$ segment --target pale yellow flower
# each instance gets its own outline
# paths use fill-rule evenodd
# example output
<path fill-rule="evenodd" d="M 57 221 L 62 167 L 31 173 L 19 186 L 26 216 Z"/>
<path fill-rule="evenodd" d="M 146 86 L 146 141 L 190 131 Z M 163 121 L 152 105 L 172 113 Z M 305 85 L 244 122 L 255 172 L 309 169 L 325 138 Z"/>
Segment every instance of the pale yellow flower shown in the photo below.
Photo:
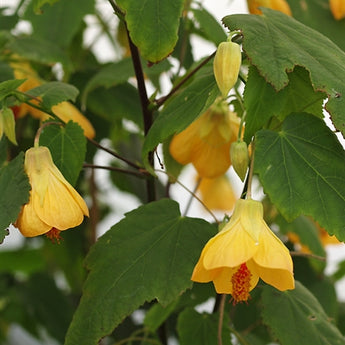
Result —
<path fill-rule="evenodd" d="M 290 16 L 292 16 L 291 10 L 288 3 L 284 0 L 247 0 L 248 8 L 250 13 L 253 14 L 262 14 L 261 9 L 260 11 L 259 7 L 264 7 L 279 11 L 286 14 Z"/>
<path fill-rule="evenodd" d="M 201 180 L 198 189 L 201 195 L 201 199 L 206 206 L 211 210 L 231 211 L 234 207 L 235 203 L 237 199 L 236 197 L 229 179 L 226 175 L 222 175 L 213 179 L 203 178 Z"/>
<path fill-rule="evenodd" d="M 213 178 L 222 175 L 227 171 L 231 164 L 230 153 L 230 146 L 237 138 L 239 128 L 240 120 L 235 114 L 229 111 L 223 112 L 217 112 L 211 107 L 202 115 L 184 130 L 174 136 L 170 144 L 170 152 L 173 158 L 179 163 L 184 165 L 189 163 L 193 164 L 200 177 Z"/>
<path fill-rule="evenodd" d="M 15 225 L 16 225 L 24 236 L 31 237 L 47 233 L 54 228 L 60 231 L 75 227 L 82 223 L 84 216 L 89 216 L 89 212 L 85 202 L 75 189 L 71 186 L 58 169 L 53 162 L 49 149 L 43 146 L 31 148 L 25 152 L 25 156 L 24 167 L 29 179 L 31 185 L 30 198 L 28 203 L 23 206 Z"/>
<path fill-rule="evenodd" d="M 248 301 L 250 291 L 257 285 L 259 278 L 278 289 L 282 291 L 294 288 L 293 265 L 289 251 L 275 234 L 269 228 L 263 218 L 263 207 L 261 203 L 250 199 L 244 200 L 240 199 L 236 203 L 232 218 L 217 235 L 210 239 L 203 249 L 199 260 L 194 269 L 191 279 L 196 282 L 207 282 L 212 281 L 218 294 L 224 293 L 232 295 L 234 302 Z"/>
<path fill-rule="evenodd" d="M 66 123 L 71 120 L 79 124 L 82 128 L 86 137 L 92 139 L 95 135 L 95 131 L 89 120 L 70 102 L 64 101 L 52 107 L 52 112 L 64 122 Z M 18 79 L 27 79 L 24 83 L 19 86 L 17 90 L 30 95 L 30 90 L 43 84 L 43 82 L 27 62 L 20 61 L 22 62 L 12 63 L 11 65 L 13 69 L 15 78 Z M 34 117 L 43 121 L 44 121 L 52 117 L 50 115 L 35 108 L 23 102 L 20 106 L 15 108 L 16 117 L 22 117 L 29 113 Z M 32 99 L 30 102 L 38 106 L 40 101 L 37 99 Z"/>

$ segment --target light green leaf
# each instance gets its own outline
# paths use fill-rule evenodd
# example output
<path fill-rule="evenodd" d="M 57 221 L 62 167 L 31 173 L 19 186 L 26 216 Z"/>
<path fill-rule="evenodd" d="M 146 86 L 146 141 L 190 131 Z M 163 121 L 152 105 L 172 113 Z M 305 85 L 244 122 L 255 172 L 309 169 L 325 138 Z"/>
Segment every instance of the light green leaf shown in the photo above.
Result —
<path fill-rule="evenodd" d="M 157 299 L 161 304 L 168 305 L 193 284 L 190 279 L 194 267 L 204 244 L 214 233 L 214 227 L 203 220 L 181 217 L 177 203 L 171 200 L 163 199 L 159 201 L 147 204 L 126 214 L 125 218 L 113 227 L 99 239 L 91 250 L 86 260 L 86 264 L 90 272 L 84 287 L 84 293 L 69 330 L 67 336 L 65 345 L 79 344 L 88 345 L 94 345 L 101 338 L 112 331 L 123 319 L 146 301 Z"/>
<path fill-rule="evenodd" d="M 148 0 L 139 2 L 136 0 L 118 0 L 117 3 L 126 13 L 125 18 L 130 35 L 133 42 L 139 49 L 142 56 L 150 62 L 158 62 L 168 56 L 173 50 L 176 44 L 178 37 L 177 37 L 179 22 L 183 7 L 184 0 Z"/>
<path fill-rule="evenodd" d="M 302 284 L 297 281 L 295 289 L 283 292 L 277 290 L 270 286 L 264 286 L 262 296 L 262 303 L 263 309 L 262 314 L 264 322 L 271 328 L 274 334 L 282 345 L 294 345 L 298 344 L 309 345 L 339 345 L 344 344 L 345 338 L 331 321 L 324 311 L 316 298 Z"/>
<path fill-rule="evenodd" d="M 204 313 L 200 314 L 194 309 L 188 308 L 181 313 L 178 318 L 177 328 L 181 345 L 213 345 L 217 344 L 218 330 L 219 314 L 214 313 L 212 314 Z M 228 326 L 230 322 L 228 315 L 225 312 L 224 316 L 222 332 L 222 343 L 225 345 L 231 345 L 231 339 L 230 330 Z"/>
<path fill-rule="evenodd" d="M 79 92 L 77 88 L 70 84 L 65 83 L 56 81 L 45 83 L 37 87 L 30 90 L 30 96 L 40 97 L 42 100 L 40 104 L 43 107 L 48 110 L 53 106 L 64 101 L 70 100 L 75 101 L 76 98 Z"/>
<path fill-rule="evenodd" d="M 260 74 L 279 91 L 288 84 L 288 72 L 293 70 L 296 65 L 304 67 L 310 74 L 311 82 L 315 90 L 325 92 L 329 98 L 325 108 L 330 112 L 333 124 L 340 131 L 345 135 L 345 86 L 344 82 L 345 76 L 345 53 L 329 39 L 318 32 L 306 26 L 281 12 L 263 8 L 263 16 L 242 14 L 228 16 L 223 19 L 224 24 L 231 30 L 240 29 L 244 35 L 243 48 L 251 63 L 256 66 Z"/>
<path fill-rule="evenodd" d="M 189 85 L 167 104 L 153 124 L 145 140 L 143 148 L 143 159 L 147 169 L 150 169 L 147 159 L 147 154 L 152 150 L 160 143 L 176 132 L 180 132 L 184 129 L 211 106 L 219 94 L 219 91 L 214 78 L 213 71 L 210 67 L 206 73 L 197 76 L 190 85 Z"/>
<path fill-rule="evenodd" d="M 345 208 L 345 153 L 336 136 L 326 125 L 322 120 L 309 114 L 297 113 L 287 117 L 283 124 L 282 129 L 278 132 L 263 130 L 257 132 L 255 148 L 255 171 L 259 176 L 265 191 L 284 217 L 290 221 L 302 214 L 309 215 L 331 234 L 335 234 L 340 240 L 345 240 L 344 212 Z"/>
<path fill-rule="evenodd" d="M 20 211 L 22 205 L 28 202 L 30 186 L 27 175 L 25 173 L 23 164 L 24 154 L 20 153 L 17 157 L 12 160 L 9 164 L 0 169 L 0 191 L 1 189 L 0 198 L 0 229 L 2 230 L 6 229 L 9 225 L 15 221 Z"/>
<path fill-rule="evenodd" d="M 40 146 L 47 146 L 50 150 L 54 162 L 68 182 L 72 185 L 75 185 L 84 161 L 86 152 L 86 141 L 83 130 L 81 128 L 77 123 L 70 121 L 65 126 L 51 125 L 44 128 L 40 136 Z"/>
<path fill-rule="evenodd" d="M 289 80 L 289 84 L 282 90 L 278 92 L 260 75 L 255 67 L 251 66 L 244 94 L 244 101 L 247 111 L 244 139 L 248 144 L 256 131 L 266 126 L 273 115 L 282 121 L 288 115 L 293 112 L 306 112 L 314 114 L 316 116 L 323 117 L 322 110 L 322 104 L 325 97 L 323 93 L 314 91 L 310 81 L 308 72 L 297 65 L 292 72 L 288 74 Z"/>

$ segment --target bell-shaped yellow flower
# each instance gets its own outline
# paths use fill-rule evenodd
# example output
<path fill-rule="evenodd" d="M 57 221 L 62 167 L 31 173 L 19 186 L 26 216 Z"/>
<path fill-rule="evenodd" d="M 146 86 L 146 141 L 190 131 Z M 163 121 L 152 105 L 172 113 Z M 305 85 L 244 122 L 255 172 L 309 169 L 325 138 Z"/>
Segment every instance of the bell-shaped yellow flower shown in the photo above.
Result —
<path fill-rule="evenodd" d="M 23 206 L 15 225 L 16 225 L 24 236 L 31 237 L 47 233 L 51 230 L 56 229 L 60 231 L 75 227 L 82 223 L 84 216 L 89 216 L 89 212 L 85 202 L 75 189 L 71 186 L 58 169 L 53 162 L 49 148 L 42 146 L 31 148 L 25 152 L 25 156 L 24 167 L 29 179 L 31 185 L 30 198 L 28 203 Z"/>
<path fill-rule="evenodd" d="M 170 144 L 170 152 L 173 158 L 179 163 L 184 165 L 189 163 L 193 164 L 200 177 L 213 178 L 222 175 L 227 171 L 231 164 L 230 153 L 230 149 L 231 143 L 237 139 L 239 129 L 240 119 L 233 113 L 227 110 L 226 112 L 218 111 L 211 107 L 184 130 L 174 136 Z"/>
<path fill-rule="evenodd" d="M 212 179 L 202 178 L 197 191 L 200 191 L 201 199 L 206 206 L 211 210 L 231 211 L 234 207 L 235 203 L 237 199 L 236 197 L 229 179 L 226 175 L 222 175 Z"/>
<path fill-rule="evenodd" d="M 206 282 L 213 281 L 217 293 L 231 294 L 235 303 L 248 300 L 250 291 L 257 285 L 259 278 L 278 289 L 282 291 L 294 288 L 293 265 L 291 257 L 288 250 L 280 240 L 269 228 L 263 218 L 263 207 L 261 202 L 249 199 L 245 200 L 240 199 L 236 203 L 232 218 L 217 235 L 210 239 L 203 249 L 199 260 L 194 269 L 191 279 L 196 282 Z"/>
<path fill-rule="evenodd" d="M 71 120 L 79 124 L 83 128 L 85 137 L 92 139 L 95 135 L 95 131 L 89 120 L 70 102 L 64 101 L 52 107 L 52 112 L 64 122 L 66 123 Z M 30 89 L 40 86 L 43 82 L 27 62 L 20 61 L 11 64 L 16 79 L 28 79 L 18 87 L 19 91 L 30 94 Z M 17 106 L 15 111 L 16 115 L 16 118 L 24 116 L 29 113 L 34 117 L 43 121 L 44 121 L 52 117 L 50 115 L 35 108 L 23 102 L 18 108 Z M 39 100 L 33 99 L 31 101 L 34 105 L 39 105 Z"/>
<path fill-rule="evenodd" d="M 345 18 L 345 1 L 343 0 L 329 0 L 329 4 L 331 12 L 332 12 L 333 16 L 336 20 L 340 20 L 344 18 Z"/>
<path fill-rule="evenodd" d="M 260 11 L 259 7 L 264 7 L 279 11 L 286 14 L 290 16 L 292 16 L 291 10 L 289 4 L 285 1 L 287 0 L 247 0 L 248 9 L 251 14 L 262 14 L 261 9 Z"/>

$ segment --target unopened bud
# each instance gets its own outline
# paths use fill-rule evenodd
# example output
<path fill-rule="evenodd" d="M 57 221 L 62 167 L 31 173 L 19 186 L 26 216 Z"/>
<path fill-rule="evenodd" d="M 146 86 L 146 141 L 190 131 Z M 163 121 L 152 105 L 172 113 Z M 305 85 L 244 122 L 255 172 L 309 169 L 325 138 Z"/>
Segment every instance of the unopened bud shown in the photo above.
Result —
<path fill-rule="evenodd" d="M 333 15 L 333 16 L 336 20 L 340 20 L 344 18 L 345 16 L 345 4 L 344 0 L 330 0 L 329 3 L 330 9 Z"/>
<path fill-rule="evenodd" d="M 218 86 L 221 92 L 223 97 L 226 97 L 231 89 L 235 84 L 237 80 L 241 64 L 241 51 L 240 46 L 236 43 L 227 41 L 219 44 L 214 60 L 213 67 L 215 78 Z"/>
<path fill-rule="evenodd" d="M 237 141 L 232 144 L 230 150 L 231 159 L 233 167 L 235 171 L 242 181 L 244 181 L 246 174 L 249 162 L 249 157 L 247 145 L 244 141 Z"/>
<path fill-rule="evenodd" d="M 17 145 L 17 143 L 15 133 L 15 122 L 14 115 L 11 109 L 9 108 L 3 108 L 0 112 L 0 139 L 2 136 L 4 132 L 7 137 L 13 144 Z"/>

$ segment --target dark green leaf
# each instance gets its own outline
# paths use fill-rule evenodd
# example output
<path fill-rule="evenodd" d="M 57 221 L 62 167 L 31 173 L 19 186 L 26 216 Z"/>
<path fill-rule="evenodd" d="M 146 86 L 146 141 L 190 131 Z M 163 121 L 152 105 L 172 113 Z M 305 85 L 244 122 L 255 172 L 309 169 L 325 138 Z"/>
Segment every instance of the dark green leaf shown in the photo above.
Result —
<path fill-rule="evenodd" d="M 7 48 L 18 55 L 22 57 L 30 60 L 36 62 L 44 64 L 50 64 L 60 62 L 65 66 L 69 66 L 70 62 L 65 52 L 52 41 L 46 40 L 42 38 L 34 37 L 20 37 L 13 40 L 7 45 Z"/>
<path fill-rule="evenodd" d="M 181 345 L 213 345 L 217 344 L 219 315 L 215 313 L 211 314 L 205 313 L 200 314 L 192 308 L 188 308 L 179 315 L 177 329 Z M 230 322 L 227 314 L 224 314 L 222 333 L 222 343 L 225 345 L 231 344 L 231 340 L 230 330 L 228 326 Z"/>
<path fill-rule="evenodd" d="M 140 3 L 136 0 L 118 0 L 118 5 L 124 10 L 126 14 L 125 18 L 132 41 L 139 49 L 142 56 L 146 59 L 152 62 L 157 62 L 163 59 L 170 54 L 173 50 L 178 38 L 177 34 L 178 30 L 179 22 L 183 7 L 183 0 L 148 0 Z"/>
<path fill-rule="evenodd" d="M 14 91 L 26 80 L 22 79 L 13 79 L 15 80 L 10 80 L 4 81 L 0 83 L 0 101 L 1 101 L 10 95 L 14 93 Z"/>
<path fill-rule="evenodd" d="M 224 24 L 232 30 L 240 29 L 244 35 L 243 48 L 251 63 L 256 66 L 260 74 L 279 91 L 288 84 L 288 72 L 293 70 L 295 66 L 303 66 L 310 74 L 310 78 L 314 89 L 327 93 L 329 99 L 326 106 L 331 115 L 334 126 L 345 135 L 345 87 L 344 83 L 345 75 L 345 53 L 329 39 L 318 32 L 306 26 L 292 18 L 280 12 L 262 8 L 263 16 L 242 14 L 228 16 L 223 19 Z"/>
<path fill-rule="evenodd" d="M 42 100 L 40 105 L 46 109 L 50 109 L 53 106 L 64 101 L 70 100 L 75 101 L 76 98 L 79 92 L 77 88 L 72 85 L 61 82 L 55 81 L 51 82 L 45 83 L 35 88 L 30 90 L 30 96 L 40 97 Z"/>
<path fill-rule="evenodd" d="M 88 255 L 86 262 L 90 272 L 84 287 L 84 293 L 69 330 L 67 336 L 65 345 L 76 344 L 90 345 L 96 344 L 99 339 L 113 330 L 123 319 L 146 301 L 150 301 L 156 298 L 162 305 L 168 305 L 184 291 L 192 286 L 190 278 L 194 266 L 206 241 L 213 235 L 213 226 L 201 219 L 185 218 L 181 217 L 177 202 L 170 200 L 162 200 L 145 205 L 127 214 L 125 218 L 113 227 L 99 239 Z"/>
<path fill-rule="evenodd" d="M 309 345 L 329 345 L 344 344 L 345 339 L 326 314 L 317 300 L 302 284 L 297 281 L 295 289 L 283 292 L 277 290 L 269 286 L 265 286 L 263 290 L 262 299 L 263 310 L 262 314 L 264 321 L 271 329 L 282 345 L 294 345 L 298 344 Z"/>
<path fill-rule="evenodd" d="M 27 176 L 24 171 L 23 161 L 24 157 L 23 153 L 20 153 L 17 157 L 12 160 L 9 164 L 0 169 L 0 191 L 1 189 L 0 198 L 0 230 L 6 229 L 9 225 L 15 221 L 20 211 L 22 205 L 28 202 L 30 186 Z"/>
<path fill-rule="evenodd" d="M 76 182 L 83 164 L 86 152 L 86 141 L 82 128 L 76 123 L 69 120 L 65 127 L 54 125 L 46 126 L 40 136 L 40 145 L 47 146 L 50 150 L 55 164 L 70 184 L 75 185 Z"/>
<path fill-rule="evenodd" d="M 46 3 L 51 5 L 55 3 L 55 2 L 59 0 L 33 0 L 32 2 L 33 4 L 34 12 L 38 14 L 39 14 L 43 13 L 40 11 L 42 6 L 46 4 Z"/>
<path fill-rule="evenodd" d="M 345 240 L 344 208 L 345 210 L 345 153 L 336 136 L 326 125 L 322 120 L 309 114 L 298 113 L 288 116 L 284 122 L 281 131 L 277 132 L 262 130 L 257 133 L 255 155 L 255 170 L 258 174 L 266 192 L 285 218 L 290 221 L 302 214 L 309 215 L 331 234 L 335 234 L 340 240 Z"/>
<path fill-rule="evenodd" d="M 0 18 L 0 30 L 10 30 L 14 28 L 17 23 L 19 18 L 17 14 L 11 15 L 3 15 L 3 8 L 0 8 L 0 13 L 1 11 Z"/>
<path fill-rule="evenodd" d="M 40 15 L 35 14 L 34 7 L 36 5 L 33 1 L 27 8 L 25 14 L 25 18 L 31 22 L 34 31 L 33 35 L 38 38 L 42 39 L 60 47 L 65 47 L 70 43 L 80 26 L 85 15 L 93 12 L 94 8 L 94 0 L 76 0 L 72 1 L 68 0 L 59 0 L 52 4 L 50 0 L 51 5 L 47 3 L 42 6 Z"/>
<path fill-rule="evenodd" d="M 219 91 L 215 81 L 212 68 L 210 68 L 204 73 L 196 77 L 190 85 L 189 85 L 167 104 L 153 124 L 145 140 L 143 148 L 143 160 L 149 170 L 150 168 L 147 161 L 147 154 L 152 150 L 160 143 L 176 132 L 180 132 L 184 129 L 200 115 L 210 107 L 215 100 L 219 93 Z"/>
<path fill-rule="evenodd" d="M 314 114 L 316 116 L 322 117 L 322 105 L 325 94 L 314 91 L 310 81 L 308 72 L 297 65 L 292 72 L 288 74 L 289 80 L 289 84 L 282 90 L 278 92 L 260 75 L 255 67 L 251 66 L 244 94 L 244 101 L 247 111 L 244 139 L 248 144 L 256 131 L 266 126 L 270 118 L 274 116 L 278 118 L 282 121 L 288 115 L 293 112 L 306 112 Z"/>

